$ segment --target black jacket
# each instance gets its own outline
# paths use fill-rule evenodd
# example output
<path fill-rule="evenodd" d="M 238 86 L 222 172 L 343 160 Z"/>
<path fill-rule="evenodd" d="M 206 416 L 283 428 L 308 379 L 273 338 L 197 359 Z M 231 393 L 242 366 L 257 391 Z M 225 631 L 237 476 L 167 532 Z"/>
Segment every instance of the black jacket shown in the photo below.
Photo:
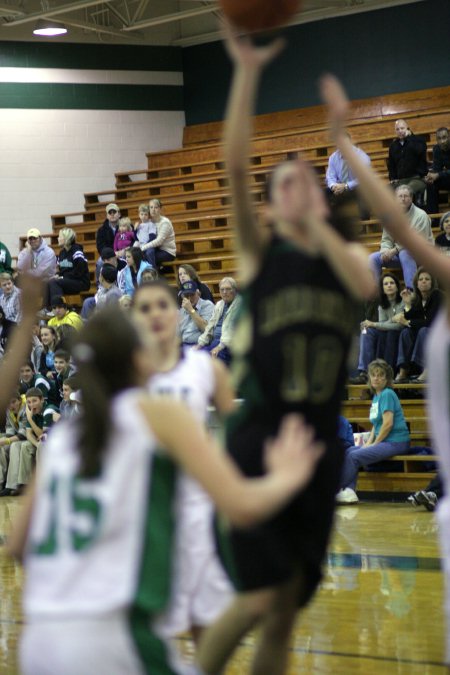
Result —
<path fill-rule="evenodd" d="M 440 174 L 440 176 L 450 176 L 450 149 L 444 150 L 438 145 L 433 146 L 433 154 L 432 171 Z"/>
<path fill-rule="evenodd" d="M 430 295 L 424 306 L 423 306 L 421 301 L 412 305 L 410 310 L 404 312 L 405 318 L 410 321 L 412 329 L 417 331 L 423 327 L 430 327 L 438 313 L 442 302 L 443 296 L 440 290 L 434 289 Z"/>
<path fill-rule="evenodd" d="M 90 280 L 88 264 L 87 260 L 84 254 L 82 246 L 74 243 L 68 251 L 64 247 L 60 252 L 57 259 L 60 274 L 63 278 L 80 281 L 87 291 L 90 287 Z"/>
<path fill-rule="evenodd" d="M 102 250 L 107 247 L 114 249 L 114 241 L 115 235 L 117 231 L 117 225 L 113 230 L 111 227 L 107 218 L 97 231 L 96 236 L 96 244 L 99 255 L 101 255 Z"/>
<path fill-rule="evenodd" d="M 423 177 L 427 174 L 428 170 L 426 155 L 426 142 L 421 138 L 414 135 L 410 135 L 404 139 L 403 145 L 398 138 L 392 142 L 389 149 L 388 165 L 389 173 L 389 180 L 394 180 L 408 178 L 415 176 Z"/>

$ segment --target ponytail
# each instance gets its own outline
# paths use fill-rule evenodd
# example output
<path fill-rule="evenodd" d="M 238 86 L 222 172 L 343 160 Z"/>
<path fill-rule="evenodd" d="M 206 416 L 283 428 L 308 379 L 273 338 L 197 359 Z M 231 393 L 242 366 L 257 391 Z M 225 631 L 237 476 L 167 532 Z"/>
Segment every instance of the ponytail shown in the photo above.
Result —
<path fill-rule="evenodd" d="M 87 478 L 91 478 L 100 475 L 103 455 L 107 446 L 111 429 L 110 408 L 110 402 L 106 391 L 105 385 L 94 364 L 79 362 L 77 376 L 82 395 L 83 412 L 80 421 L 80 428 L 78 448 L 80 460 L 80 475 Z"/>
<path fill-rule="evenodd" d="M 79 420 L 78 451 L 80 459 L 80 476 L 87 478 L 96 477 L 101 471 L 104 457 L 113 428 L 114 422 L 111 417 L 111 402 L 115 395 L 128 388 L 136 386 L 137 374 L 134 362 L 135 351 L 142 346 L 137 333 L 129 321 L 118 308 L 107 308 L 95 314 L 80 332 L 72 352 L 78 368 L 76 377 L 81 391 L 83 412 Z"/>

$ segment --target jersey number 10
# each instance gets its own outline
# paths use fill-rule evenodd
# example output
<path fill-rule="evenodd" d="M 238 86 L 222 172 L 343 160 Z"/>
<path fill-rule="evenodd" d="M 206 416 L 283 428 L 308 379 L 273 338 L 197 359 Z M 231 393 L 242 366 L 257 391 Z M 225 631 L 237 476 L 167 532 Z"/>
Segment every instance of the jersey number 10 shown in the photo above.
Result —
<path fill-rule="evenodd" d="M 330 335 L 320 335 L 310 340 L 305 335 L 289 334 L 284 338 L 282 346 L 284 370 L 281 386 L 281 393 L 284 400 L 291 403 L 298 403 L 306 401 L 317 405 L 326 403 L 333 395 L 336 389 L 336 384 L 342 364 L 343 348 L 339 339 Z"/>

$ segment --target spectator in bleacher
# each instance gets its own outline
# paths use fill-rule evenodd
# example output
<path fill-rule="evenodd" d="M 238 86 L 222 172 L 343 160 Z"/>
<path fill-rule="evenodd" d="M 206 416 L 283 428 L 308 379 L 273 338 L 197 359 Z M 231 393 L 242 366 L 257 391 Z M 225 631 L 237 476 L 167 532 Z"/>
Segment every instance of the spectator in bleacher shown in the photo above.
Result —
<path fill-rule="evenodd" d="M 59 340 L 56 329 L 51 326 L 45 325 L 40 327 L 40 339 L 43 349 L 38 367 L 38 371 L 48 379 L 53 379 L 55 374 L 54 363 L 54 356 L 57 349 Z"/>
<path fill-rule="evenodd" d="M 85 299 L 81 312 L 81 317 L 86 321 L 92 312 L 107 305 L 117 303 L 122 294 L 117 285 L 117 267 L 109 264 L 104 264 L 101 269 L 99 281 L 99 288 L 94 297 Z"/>
<path fill-rule="evenodd" d="M 380 251 L 371 254 L 369 259 L 372 268 L 377 279 L 381 276 L 382 267 L 395 268 L 401 267 L 406 287 L 411 288 L 414 276 L 416 272 L 417 266 L 409 252 L 400 245 L 395 242 L 387 230 L 383 229 L 381 241 Z M 413 195 L 412 188 L 406 185 L 403 185 L 396 188 L 396 196 L 403 208 L 410 222 L 410 226 L 414 229 L 431 244 L 435 244 L 431 228 L 431 221 L 427 213 L 422 209 L 413 204 Z"/>
<path fill-rule="evenodd" d="M 45 243 L 39 230 L 35 228 L 30 228 L 27 233 L 27 241 L 24 248 L 20 252 L 18 258 L 17 269 L 19 273 L 27 273 L 44 281 L 49 279 L 55 275 L 57 262 L 55 253 L 51 247 Z"/>
<path fill-rule="evenodd" d="M 141 282 L 141 278 L 144 271 L 152 267 L 149 263 L 144 260 L 144 255 L 140 248 L 134 247 L 126 250 L 125 256 L 126 266 L 121 272 L 118 279 L 118 286 L 123 294 L 133 296 L 135 290 Z"/>
<path fill-rule="evenodd" d="M 121 216 L 119 208 L 115 203 L 109 203 L 106 208 L 106 217 L 102 225 L 97 229 L 96 236 L 96 244 L 99 257 L 96 264 L 96 279 L 98 279 L 102 262 L 102 251 L 106 248 L 114 250 L 114 241 L 118 226 L 118 222 Z"/>
<path fill-rule="evenodd" d="M 0 496 L 3 496 L 2 493 L 5 487 L 6 480 L 9 462 L 10 447 L 12 443 L 25 440 L 25 426 L 26 420 L 25 405 L 19 392 L 15 392 L 11 397 L 6 413 L 5 433 L 0 435 Z"/>
<path fill-rule="evenodd" d="M 396 137 L 392 142 L 389 148 L 388 164 L 389 178 L 390 182 L 396 187 L 400 185 L 407 185 L 411 188 L 417 204 L 424 205 L 423 196 L 426 186 L 425 177 L 428 172 L 428 168 L 426 155 L 427 149 L 425 141 L 411 132 L 405 120 L 400 119 L 395 122 L 395 127 Z"/>
<path fill-rule="evenodd" d="M 63 385 L 65 381 L 76 373 L 76 368 L 71 364 L 70 355 L 68 351 L 61 349 L 57 349 L 54 356 L 55 380 L 55 384 L 57 396 L 57 404 L 59 405 L 63 396 Z"/>
<path fill-rule="evenodd" d="M 432 166 L 425 177 L 425 181 L 427 186 L 427 209 L 429 213 L 439 213 L 439 191 L 450 191 L 450 134 L 449 129 L 445 127 L 441 127 L 436 132 L 436 137 L 437 143 L 433 148 L 433 157 Z"/>
<path fill-rule="evenodd" d="M 397 317 L 403 327 L 400 335 L 397 365 L 399 369 L 396 382 L 406 382 L 412 371 L 422 371 L 418 378 L 411 378 L 423 383 L 426 379 L 425 362 L 425 345 L 430 327 L 438 314 L 443 298 L 441 292 L 438 288 L 436 279 L 421 266 L 417 271 L 413 283 L 413 293 L 408 288 L 401 292 L 405 307 L 404 314 Z"/>
<path fill-rule="evenodd" d="M 234 327 L 237 315 L 241 302 L 241 298 L 238 293 L 237 285 L 234 279 L 230 277 L 226 277 L 221 280 L 219 287 L 221 299 L 215 306 L 213 314 L 204 331 L 198 340 L 198 344 L 192 348 L 197 349 L 203 349 L 209 351 L 214 358 L 218 358 L 228 365 L 231 361 L 231 355 L 230 348 L 232 340 Z"/>
<path fill-rule="evenodd" d="M 189 281 L 195 282 L 197 284 L 202 300 L 208 300 L 214 303 L 214 299 L 210 289 L 207 285 L 201 281 L 199 276 L 197 272 L 193 266 L 189 264 L 182 264 L 178 269 L 178 289 L 181 290 L 181 286 L 185 283 Z"/>
<path fill-rule="evenodd" d="M 148 243 L 156 238 L 157 232 L 156 224 L 150 220 L 150 208 L 148 204 L 141 204 L 138 211 L 140 220 L 135 223 L 135 228 L 136 241 L 134 245 L 139 247 Z"/>
<path fill-rule="evenodd" d="M 124 259 L 126 249 L 132 247 L 136 239 L 136 238 L 132 223 L 130 218 L 124 217 L 119 220 L 116 234 L 114 240 L 114 251 L 117 258 Z"/>
<path fill-rule="evenodd" d="M 119 304 L 120 309 L 124 311 L 124 312 L 128 312 L 131 310 L 133 299 L 132 301 L 132 296 L 128 295 L 129 294 L 124 294 L 119 300 L 118 304 Z"/>
<path fill-rule="evenodd" d="M 206 328 L 214 312 L 214 305 L 210 300 L 202 300 L 198 286 L 195 281 L 186 281 L 181 287 L 179 294 L 181 301 L 181 308 L 179 311 L 179 327 L 182 344 L 188 346 L 193 346 L 197 344 L 200 337 Z"/>
<path fill-rule="evenodd" d="M 410 445 L 410 435 L 399 399 L 392 388 L 393 370 L 383 359 L 377 359 L 370 363 L 368 368 L 371 392 L 374 396 L 370 410 L 370 420 L 372 427 L 369 438 L 362 447 L 357 446 L 346 448 L 341 483 L 341 488 L 336 498 L 338 503 L 355 503 L 359 501 L 355 491 L 359 468 L 379 462 L 396 455 L 408 452 Z"/>
<path fill-rule="evenodd" d="M 156 227 L 157 237 L 145 244 L 141 245 L 141 249 L 145 254 L 146 259 L 154 268 L 159 269 L 163 262 L 170 262 L 174 260 L 176 256 L 176 245 L 174 228 L 170 220 L 161 214 L 162 203 L 157 199 L 152 199 L 149 203 L 151 221 Z"/>
<path fill-rule="evenodd" d="M 2 357 L 6 348 L 10 332 L 12 327 L 14 327 L 14 324 L 7 320 L 4 315 L 3 311 L 0 304 L 0 358 Z"/>
<path fill-rule="evenodd" d="M 54 298 L 66 294 L 77 294 L 83 291 L 88 291 L 90 287 L 90 279 L 88 263 L 84 253 L 83 246 L 76 243 L 76 234 L 72 228 L 64 228 L 59 232 L 58 241 L 59 245 L 62 247 L 57 259 L 58 271 L 57 275 L 50 279 L 48 289 L 49 305 L 51 305 Z"/>
<path fill-rule="evenodd" d="M 145 269 L 142 274 L 141 277 L 140 285 L 150 282 L 155 281 L 157 281 L 160 277 L 157 270 L 151 267 Z"/>
<path fill-rule="evenodd" d="M 13 270 L 12 269 L 12 260 L 11 255 L 8 249 L 5 244 L 0 241 L 0 274 L 5 273 L 12 274 Z"/>
<path fill-rule="evenodd" d="M 48 380 L 45 376 L 38 372 L 34 371 L 33 365 L 30 361 L 21 365 L 19 372 L 19 392 L 24 395 L 31 388 L 39 388 L 42 392 L 44 397 L 53 401 L 55 392 L 53 383 Z"/>
<path fill-rule="evenodd" d="M 446 255 L 450 255 L 450 210 L 449 212 L 444 213 L 440 220 L 440 228 L 442 231 L 442 233 L 436 237 L 435 245 L 441 248 L 441 249 Z"/>
<path fill-rule="evenodd" d="M 53 297 L 52 305 L 52 309 L 54 316 L 48 321 L 48 325 L 57 328 L 63 325 L 67 325 L 71 326 L 78 331 L 83 327 L 83 322 L 80 316 L 74 311 L 69 309 L 64 298 L 60 296 Z"/>
<path fill-rule="evenodd" d="M 326 173 L 327 192 L 330 197 L 337 197 L 345 192 L 353 191 L 356 195 L 362 220 L 368 218 L 369 214 L 358 193 L 358 182 L 352 173 L 347 163 L 343 158 L 339 150 L 335 150 L 330 156 Z M 362 149 L 353 146 L 355 150 L 365 164 L 370 165 L 371 161 L 368 155 Z M 346 134 L 350 139 L 350 133 Z"/>
<path fill-rule="evenodd" d="M 379 283 L 379 294 L 378 321 L 364 320 L 361 324 L 360 346 L 358 366 L 359 376 L 350 379 L 351 384 L 365 384 L 368 380 L 368 365 L 377 358 L 382 358 L 394 369 L 397 362 L 398 345 L 400 333 L 403 327 L 395 318 L 403 314 L 404 309 L 404 303 L 400 293 L 400 282 L 394 275 L 387 273 L 382 276 Z"/>
<path fill-rule="evenodd" d="M 72 343 L 76 336 L 77 330 L 74 326 L 69 323 L 62 323 L 61 325 L 57 326 L 58 344 L 57 348 L 67 350 L 65 351 L 70 351 Z"/>
<path fill-rule="evenodd" d="M 54 414 L 55 421 L 61 418 L 64 419 L 71 419 L 79 414 L 79 407 L 77 402 L 73 396 L 78 390 L 78 385 L 75 375 L 65 380 L 62 386 L 62 399 L 59 408 L 59 414 Z"/>
<path fill-rule="evenodd" d="M 40 389 L 36 388 L 30 388 L 26 394 L 26 441 L 20 445 L 20 455 L 18 465 L 18 472 L 14 471 L 14 476 L 17 475 L 16 481 L 10 475 L 14 458 L 10 456 L 10 465 L 8 470 L 7 487 L 13 482 L 16 482 L 16 488 L 20 493 L 30 481 L 33 471 L 39 446 L 43 441 L 48 430 L 54 423 L 54 414 L 59 412 L 58 407 L 53 404 L 46 401 Z"/>
<path fill-rule="evenodd" d="M 22 315 L 21 304 L 21 291 L 14 284 L 11 274 L 5 272 L 0 274 L 0 285 L 2 293 L 0 296 L 0 307 L 1 307 L 5 318 L 12 323 L 19 323 Z"/>

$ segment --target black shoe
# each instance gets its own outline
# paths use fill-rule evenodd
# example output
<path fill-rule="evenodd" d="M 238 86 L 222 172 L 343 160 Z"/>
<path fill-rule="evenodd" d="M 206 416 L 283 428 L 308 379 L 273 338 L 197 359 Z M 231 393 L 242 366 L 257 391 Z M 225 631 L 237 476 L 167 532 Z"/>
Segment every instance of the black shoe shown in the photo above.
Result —
<path fill-rule="evenodd" d="M 7 488 L 4 488 L 4 489 L 0 491 L 0 497 L 4 497 L 11 496 L 12 490 Z"/>
<path fill-rule="evenodd" d="M 359 375 L 353 378 L 349 378 L 349 383 L 353 385 L 356 385 L 367 384 L 368 380 L 368 374 L 362 371 Z"/>
<path fill-rule="evenodd" d="M 431 512 L 435 511 L 437 503 L 437 497 L 435 493 L 431 491 L 425 491 L 423 490 L 418 492 L 414 495 L 418 503 L 424 506 L 427 510 Z"/>

